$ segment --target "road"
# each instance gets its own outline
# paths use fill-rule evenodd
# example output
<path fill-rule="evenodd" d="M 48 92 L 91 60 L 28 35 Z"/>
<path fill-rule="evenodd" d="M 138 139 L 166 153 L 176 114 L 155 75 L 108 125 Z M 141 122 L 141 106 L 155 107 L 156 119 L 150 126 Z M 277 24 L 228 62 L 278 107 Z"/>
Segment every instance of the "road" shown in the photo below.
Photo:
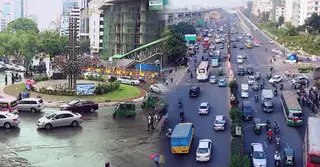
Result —
<path fill-rule="evenodd" d="M 286 125 L 284 116 L 282 110 L 280 101 L 280 97 L 275 97 L 275 109 L 273 113 L 264 113 L 261 109 L 261 105 L 260 101 L 257 103 L 254 102 L 254 91 L 251 91 L 249 99 L 254 106 L 255 111 L 254 114 L 254 118 L 259 118 L 263 121 L 270 119 L 272 123 L 276 121 L 280 126 L 280 131 L 281 143 L 280 150 L 282 150 L 286 147 L 294 149 L 296 154 L 295 156 L 296 162 L 296 166 L 302 166 L 303 160 L 302 154 L 303 150 L 303 143 L 305 130 L 306 126 L 305 124 L 301 127 L 290 127 Z M 237 69 L 236 55 L 242 54 L 246 54 L 248 58 L 244 61 L 246 65 L 250 64 L 254 66 L 256 71 L 261 72 L 262 76 L 266 76 L 269 71 L 270 64 L 269 60 L 272 54 L 271 50 L 277 46 L 269 43 L 269 39 L 264 36 L 260 31 L 256 30 L 248 24 L 247 25 L 252 31 L 246 33 L 251 33 L 256 39 L 262 43 L 262 46 L 251 49 L 246 48 L 242 50 L 235 48 L 232 49 L 232 56 L 231 60 L 233 65 L 233 69 Z M 267 132 L 266 128 L 263 128 L 261 135 L 256 135 L 251 128 L 248 128 L 244 131 L 245 151 L 249 156 L 250 144 L 256 142 L 262 143 L 265 147 L 266 152 L 269 165 L 274 163 L 273 156 L 275 152 L 275 144 L 268 141 L 266 136 Z M 285 70 L 291 67 L 291 65 L 280 63 L 274 63 L 273 65 L 275 70 L 274 74 L 282 75 L 285 79 L 284 80 L 285 85 L 284 90 L 289 90 L 290 89 L 288 80 L 291 78 L 286 78 L 284 75 Z M 302 109 L 305 111 L 304 120 L 306 122 L 309 116 L 313 116 L 311 112 L 308 109 L 304 108 Z M 246 83 L 246 77 L 237 77 L 238 82 L 242 83 Z M 252 121 L 249 121 L 244 124 L 244 127 L 252 125 Z M 237 32 L 244 32 L 244 28 L 237 27 Z M 233 36 L 234 38 L 242 34 L 234 34 Z M 272 88 L 267 82 L 266 88 Z M 281 151 L 281 154 L 283 158 L 283 151 Z M 266 53 L 265 48 L 267 48 L 267 52 Z M 259 91 L 259 98 L 260 96 L 260 90 Z M 244 43 L 244 40 L 241 42 Z"/>
<path fill-rule="evenodd" d="M 19 128 L 15 128 L 10 130 L 0 128 L 0 141 L 6 144 L 20 156 L 27 159 L 31 165 L 35 166 L 52 167 L 62 166 L 75 167 L 103 167 L 105 162 L 109 161 L 113 167 L 131 167 L 152 166 L 152 162 L 149 159 L 149 155 L 158 151 L 156 142 L 157 138 L 150 132 L 146 132 L 146 123 L 147 115 L 138 108 L 139 113 L 134 119 L 122 118 L 113 119 L 112 116 L 113 107 L 110 108 L 101 108 L 96 113 L 90 114 L 83 114 L 84 118 L 84 122 L 80 126 L 75 128 L 69 127 L 57 128 L 50 130 L 37 129 L 36 124 L 37 119 L 42 116 L 58 109 L 51 108 L 47 108 L 41 113 L 36 113 L 20 112 L 21 121 Z"/>
<path fill-rule="evenodd" d="M 223 88 L 219 88 L 217 84 L 211 85 L 208 82 L 204 83 L 198 83 L 195 72 L 193 72 L 193 78 L 190 78 L 190 74 L 186 73 L 176 76 L 178 80 L 176 87 L 172 89 L 171 93 L 164 99 L 169 105 L 169 127 L 173 127 L 180 122 L 179 112 L 181 109 L 178 108 L 177 101 L 179 97 L 183 101 L 183 105 L 182 109 L 185 112 L 185 121 L 194 123 L 195 127 L 195 136 L 192 144 L 191 153 L 184 155 L 175 155 L 171 153 L 170 140 L 166 138 L 162 141 L 162 152 L 165 156 L 167 160 L 166 164 L 162 165 L 167 167 L 180 166 L 189 167 L 214 166 L 225 167 L 229 166 L 231 137 L 230 133 L 229 112 L 229 92 L 227 87 Z M 196 163 L 196 149 L 199 140 L 205 138 L 211 139 L 213 142 L 213 150 L 212 154 L 210 163 Z M 226 116 L 228 120 L 227 130 L 225 131 L 217 132 L 213 130 L 213 121 L 215 115 L 221 115 L 221 114 Z M 209 102 L 211 105 L 211 110 L 209 115 L 200 116 L 198 113 L 198 108 L 201 102 Z M 188 95 L 189 89 L 191 85 L 199 85 L 201 89 L 201 96 L 194 98 L 190 98 Z M 196 55 L 198 59 L 196 66 L 200 63 L 202 55 L 208 55 L 208 53 L 198 53 Z M 211 68 L 211 74 L 215 73 L 218 70 Z M 190 67 L 194 67 L 193 63 Z M 202 51 L 201 47 L 199 51 Z"/>

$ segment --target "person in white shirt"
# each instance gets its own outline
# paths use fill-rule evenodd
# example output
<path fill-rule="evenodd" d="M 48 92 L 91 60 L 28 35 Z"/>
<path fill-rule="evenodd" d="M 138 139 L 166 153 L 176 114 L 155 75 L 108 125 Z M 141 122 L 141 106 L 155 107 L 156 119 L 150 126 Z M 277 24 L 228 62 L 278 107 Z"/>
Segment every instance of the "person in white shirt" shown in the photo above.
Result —
<path fill-rule="evenodd" d="M 276 161 L 280 161 L 281 159 L 280 155 L 277 150 L 274 156 L 274 160 Z"/>

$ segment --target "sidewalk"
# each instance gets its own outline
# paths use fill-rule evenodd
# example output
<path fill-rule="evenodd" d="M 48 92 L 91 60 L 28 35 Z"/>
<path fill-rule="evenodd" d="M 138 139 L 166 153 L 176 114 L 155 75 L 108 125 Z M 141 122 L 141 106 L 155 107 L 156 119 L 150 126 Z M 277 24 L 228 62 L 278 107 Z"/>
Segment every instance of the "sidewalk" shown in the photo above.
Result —
<path fill-rule="evenodd" d="M 27 160 L 18 156 L 14 151 L 15 150 L 10 149 L 7 145 L 1 142 L 0 143 L 0 166 L 3 167 L 29 167 L 30 165 L 27 161 Z"/>

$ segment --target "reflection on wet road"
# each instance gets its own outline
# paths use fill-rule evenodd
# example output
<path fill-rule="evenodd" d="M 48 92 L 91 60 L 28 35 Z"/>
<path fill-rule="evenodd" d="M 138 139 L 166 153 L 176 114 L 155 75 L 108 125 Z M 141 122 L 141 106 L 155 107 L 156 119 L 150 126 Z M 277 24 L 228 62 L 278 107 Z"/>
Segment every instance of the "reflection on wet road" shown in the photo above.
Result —
<path fill-rule="evenodd" d="M 0 141 L 6 144 L 20 156 L 27 159 L 32 165 L 50 167 L 64 166 L 73 167 L 96 167 L 103 166 L 106 161 L 109 161 L 113 166 L 120 167 L 150 166 L 150 161 L 148 158 L 150 154 L 156 152 L 156 144 L 152 143 L 154 138 L 151 133 L 146 132 L 146 117 L 145 112 L 138 111 L 139 113 L 134 119 L 130 118 L 119 118 L 113 119 L 112 116 L 113 107 L 100 109 L 97 113 L 89 114 L 83 114 L 85 122 L 80 126 L 75 128 L 71 127 L 56 128 L 51 130 L 37 129 L 36 122 L 39 117 L 58 109 L 49 108 L 45 109 L 44 113 L 32 113 L 20 112 L 21 123 L 18 128 L 8 130 L 0 129 Z"/>

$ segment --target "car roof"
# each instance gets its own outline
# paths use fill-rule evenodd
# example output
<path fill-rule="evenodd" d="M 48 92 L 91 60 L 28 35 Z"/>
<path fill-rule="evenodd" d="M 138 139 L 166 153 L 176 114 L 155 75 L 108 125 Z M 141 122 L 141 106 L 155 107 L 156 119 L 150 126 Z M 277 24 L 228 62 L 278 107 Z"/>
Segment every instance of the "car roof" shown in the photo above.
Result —
<path fill-rule="evenodd" d="M 198 148 L 208 148 L 208 143 L 212 141 L 209 139 L 201 139 L 200 141 L 199 139 L 199 144 Z"/>
<path fill-rule="evenodd" d="M 282 77 L 279 75 L 275 75 L 272 77 Z"/>
<path fill-rule="evenodd" d="M 199 87 L 200 86 L 193 85 L 195 86 L 191 86 L 190 89 L 195 89 Z"/>
<path fill-rule="evenodd" d="M 36 98 L 25 98 L 20 101 L 37 101 L 42 99 Z"/>
<path fill-rule="evenodd" d="M 222 115 L 217 115 L 215 118 L 215 120 L 221 121 L 224 120 L 224 116 Z"/>
<path fill-rule="evenodd" d="M 208 102 L 203 102 L 199 105 L 202 106 L 207 106 L 208 104 Z"/>
<path fill-rule="evenodd" d="M 248 78 L 252 79 L 256 78 L 253 76 L 248 76 Z"/>
<path fill-rule="evenodd" d="M 61 114 L 73 114 L 73 115 L 75 114 L 70 111 L 56 111 L 52 113 Z"/>
<path fill-rule="evenodd" d="M 248 100 L 244 100 L 243 103 L 243 105 L 248 107 L 249 105 L 251 108 L 251 102 Z"/>
<path fill-rule="evenodd" d="M 213 75 L 211 76 L 209 77 L 211 78 L 215 78 L 217 77 Z"/>
<path fill-rule="evenodd" d="M 225 79 L 224 78 L 220 78 L 219 81 L 225 81 Z"/>
<path fill-rule="evenodd" d="M 253 146 L 254 151 L 265 151 L 263 149 L 263 145 L 260 143 L 251 143 L 252 148 Z"/>

